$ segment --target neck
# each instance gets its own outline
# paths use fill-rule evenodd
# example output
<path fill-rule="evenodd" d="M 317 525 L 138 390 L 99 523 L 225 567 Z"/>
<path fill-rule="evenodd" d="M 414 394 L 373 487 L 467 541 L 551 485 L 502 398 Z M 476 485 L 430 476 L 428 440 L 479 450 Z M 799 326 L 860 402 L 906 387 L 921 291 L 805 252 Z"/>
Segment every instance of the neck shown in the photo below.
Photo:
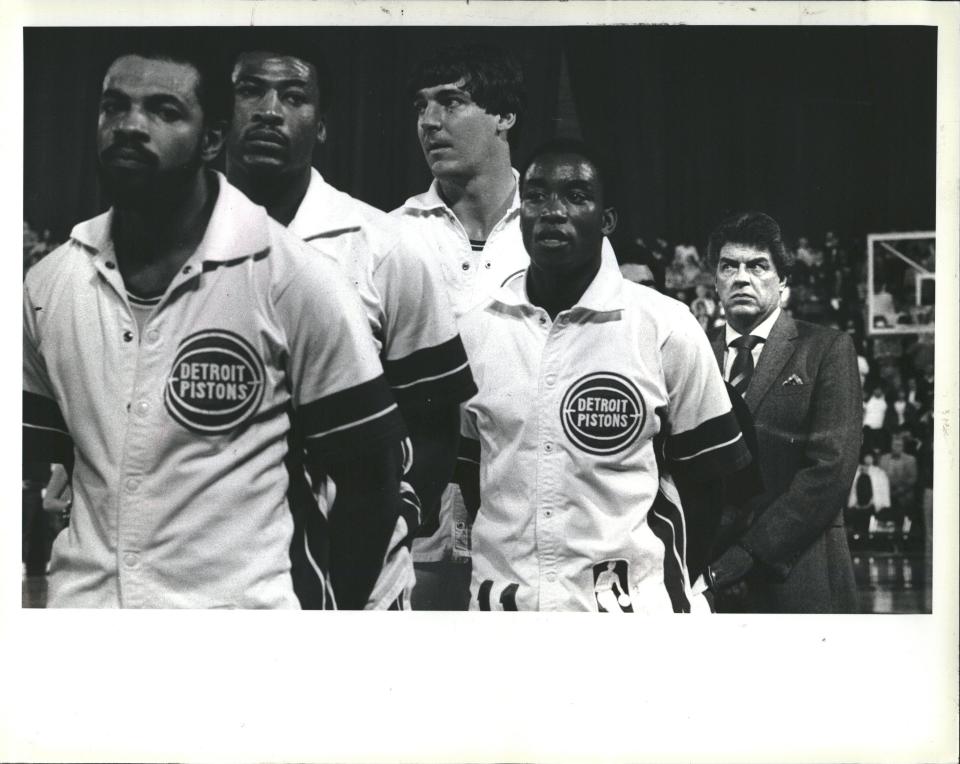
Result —
<path fill-rule="evenodd" d="M 471 239 L 485 240 L 510 208 L 514 199 L 516 182 L 513 175 L 507 154 L 504 161 L 493 164 L 491 169 L 466 177 L 451 177 L 437 178 L 441 196 L 454 212 Z"/>
<path fill-rule="evenodd" d="M 768 319 L 772 313 L 760 317 L 751 321 L 750 319 L 741 319 L 736 316 L 728 316 L 728 321 L 732 328 L 738 333 L 742 335 L 747 335 L 754 331 L 761 324 Z"/>
<path fill-rule="evenodd" d="M 226 168 L 228 181 L 238 188 L 253 202 L 265 208 L 270 217 L 285 226 L 293 220 L 306 194 L 311 178 L 311 170 L 309 166 L 292 174 L 268 175 L 257 175 L 249 173 L 246 168 L 228 159 Z"/>
<path fill-rule="evenodd" d="M 526 289 L 531 303 L 546 310 L 551 319 L 555 319 L 559 313 L 572 307 L 580 300 L 598 273 L 601 263 L 599 250 L 596 257 L 581 268 L 572 272 L 559 272 L 539 267 L 532 261 L 527 273 Z"/>
<path fill-rule="evenodd" d="M 204 235 L 217 197 L 218 189 L 205 172 L 199 171 L 183 196 L 167 205 L 159 204 L 137 208 L 115 207 L 112 225 L 112 236 L 120 271 L 129 289 L 143 293 L 162 293 L 182 265 L 195 251 Z"/>

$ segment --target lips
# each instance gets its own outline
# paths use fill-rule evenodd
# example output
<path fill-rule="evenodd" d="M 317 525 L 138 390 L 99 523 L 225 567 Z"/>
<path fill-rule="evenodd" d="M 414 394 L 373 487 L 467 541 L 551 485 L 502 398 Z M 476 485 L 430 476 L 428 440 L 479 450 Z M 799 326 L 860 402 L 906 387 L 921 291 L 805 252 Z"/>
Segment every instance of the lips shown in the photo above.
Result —
<path fill-rule="evenodd" d="M 155 166 L 158 160 L 156 156 L 146 150 L 130 145 L 121 145 L 115 144 L 105 149 L 101 154 L 101 160 L 108 165 L 143 168 Z"/>
<path fill-rule="evenodd" d="M 427 152 L 440 151 L 438 150 L 448 149 L 452 148 L 452 144 L 445 142 L 431 142 L 424 145 Z"/>
<path fill-rule="evenodd" d="M 245 143 L 259 146 L 276 147 L 286 147 L 288 143 L 287 137 L 281 133 L 273 130 L 261 128 L 257 128 L 246 133 L 245 138 Z"/>
<path fill-rule="evenodd" d="M 571 240 L 571 236 L 565 232 L 557 229 L 541 229 L 535 233 L 534 239 L 539 244 L 547 246 L 560 246 L 567 243 Z"/>

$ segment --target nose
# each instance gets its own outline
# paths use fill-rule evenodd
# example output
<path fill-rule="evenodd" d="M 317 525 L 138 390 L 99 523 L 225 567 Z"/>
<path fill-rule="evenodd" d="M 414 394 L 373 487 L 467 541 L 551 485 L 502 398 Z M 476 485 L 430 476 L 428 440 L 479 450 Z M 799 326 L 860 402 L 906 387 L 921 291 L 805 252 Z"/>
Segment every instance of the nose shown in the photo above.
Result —
<path fill-rule="evenodd" d="M 747 270 L 746 264 L 741 262 L 738 266 L 736 273 L 734 275 L 734 283 L 743 284 L 749 283 L 749 276 Z"/>
<path fill-rule="evenodd" d="M 428 103 L 419 114 L 418 119 L 418 125 L 422 131 L 430 131 L 439 129 L 440 125 L 440 106 L 436 103 Z"/>
<path fill-rule="evenodd" d="M 147 128 L 147 121 L 146 116 L 138 106 L 133 106 L 124 112 L 114 124 L 113 131 L 115 137 L 122 136 L 126 138 L 135 137 L 141 140 L 149 140 L 149 135 Z"/>
<path fill-rule="evenodd" d="M 283 120 L 282 113 L 280 109 L 280 98 L 276 91 L 271 89 L 267 91 L 257 103 L 257 107 L 253 115 L 253 119 L 261 123 L 272 124 L 280 124 Z"/>
<path fill-rule="evenodd" d="M 556 194 L 551 194 L 544 202 L 541 215 L 544 219 L 553 220 L 565 220 L 567 216 L 565 208 Z"/>

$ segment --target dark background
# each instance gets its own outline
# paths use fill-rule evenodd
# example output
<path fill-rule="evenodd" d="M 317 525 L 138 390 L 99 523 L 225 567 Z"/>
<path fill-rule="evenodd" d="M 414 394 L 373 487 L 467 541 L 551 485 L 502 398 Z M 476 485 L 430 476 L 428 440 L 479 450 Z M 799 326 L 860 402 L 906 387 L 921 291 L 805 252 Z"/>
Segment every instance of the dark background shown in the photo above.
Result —
<path fill-rule="evenodd" d="M 578 135 L 608 151 L 615 161 L 617 203 L 622 221 L 614 245 L 640 234 L 703 245 L 710 228 L 727 212 L 748 207 L 763 209 L 778 219 L 791 240 L 802 234 L 820 238 L 827 229 L 858 239 L 869 232 L 935 229 L 936 29 L 921 27 L 618 27 L 370 28 L 128 30 L 100 28 L 28 28 L 24 30 L 24 219 L 62 241 L 75 223 L 103 210 L 96 179 L 94 141 L 100 83 L 107 64 L 134 34 L 193 35 L 211 49 L 227 52 L 251 39 L 281 38 L 321 50 L 331 71 L 336 96 L 328 120 L 328 143 L 318 151 L 317 164 L 329 182 L 387 211 L 427 187 L 430 180 L 415 135 L 415 114 L 403 86 L 411 65 L 440 45 L 468 40 L 491 41 L 513 50 L 524 66 L 529 101 L 513 146 L 516 166 L 537 143 L 556 134 Z"/>

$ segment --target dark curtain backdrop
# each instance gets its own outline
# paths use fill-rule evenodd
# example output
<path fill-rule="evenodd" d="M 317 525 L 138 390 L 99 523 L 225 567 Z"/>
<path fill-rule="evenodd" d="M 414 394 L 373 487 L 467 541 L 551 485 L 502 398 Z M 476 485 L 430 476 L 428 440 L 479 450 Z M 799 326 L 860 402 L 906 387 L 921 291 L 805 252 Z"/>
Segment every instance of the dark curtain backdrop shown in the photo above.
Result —
<path fill-rule="evenodd" d="M 411 64 L 439 45 L 474 40 L 494 42 L 514 51 L 524 65 L 529 101 L 514 142 L 515 165 L 539 142 L 559 132 L 577 134 L 610 153 L 622 221 L 615 244 L 641 234 L 702 243 L 710 227 L 728 210 L 745 207 L 763 208 L 780 219 L 789 235 L 820 235 L 829 228 L 857 237 L 869 231 L 931 229 L 934 225 L 936 30 L 917 27 L 780 28 L 623 27 L 359 28 L 136 30 L 27 28 L 24 32 L 24 219 L 62 240 L 76 222 L 102 211 L 95 170 L 94 142 L 98 94 L 104 67 L 132 36 L 191 35 L 224 54 L 262 37 L 286 39 L 324 52 L 336 90 L 328 122 L 328 142 L 317 152 L 316 163 L 331 183 L 379 207 L 391 210 L 430 181 L 415 135 L 415 114 L 403 88 Z"/>

